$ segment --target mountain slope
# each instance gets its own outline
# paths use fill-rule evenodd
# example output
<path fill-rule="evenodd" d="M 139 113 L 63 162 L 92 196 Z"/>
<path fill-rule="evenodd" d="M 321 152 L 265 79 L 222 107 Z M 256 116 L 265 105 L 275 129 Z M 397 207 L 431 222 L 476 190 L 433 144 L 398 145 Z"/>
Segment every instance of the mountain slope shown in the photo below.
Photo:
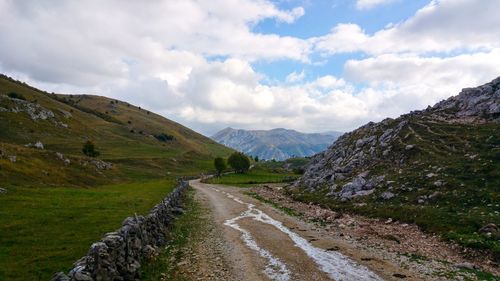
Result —
<path fill-rule="evenodd" d="M 270 130 L 247 130 L 227 128 L 215 134 L 212 138 L 219 143 L 243 152 L 252 156 L 257 156 L 261 159 L 269 160 L 273 159 L 278 160 L 284 160 L 293 157 L 304 157 L 313 155 L 323 150 L 335 140 L 342 133 L 334 132 L 326 134 L 307 134 L 281 128 Z"/>
<path fill-rule="evenodd" d="M 476 88 L 465 89 L 459 94 L 422 111 L 416 111 L 394 119 L 387 119 L 377 123 L 369 123 L 352 132 L 344 134 L 327 150 L 313 157 L 305 170 L 305 174 L 295 183 L 295 196 L 302 200 L 320 202 L 333 208 L 347 210 L 372 216 L 389 217 L 416 223 L 426 230 L 439 233 L 464 245 L 491 250 L 498 260 L 500 252 L 499 232 L 482 235 L 482 227 L 489 224 L 500 225 L 500 77 L 491 82 Z"/>
<path fill-rule="evenodd" d="M 57 95 L 44 92 L 2 75 L 0 82 L 0 176 L 1 182 L 25 184 L 35 183 L 39 185 L 91 185 L 115 181 L 133 180 L 137 178 L 161 177 L 172 174 L 183 173 L 186 168 L 203 166 L 209 168 L 211 159 L 216 155 L 227 155 L 231 150 L 181 125 L 160 116 L 124 102 L 98 96 L 84 95 Z M 101 154 L 98 161 L 90 159 L 81 154 L 82 145 L 87 140 L 93 140 Z M 39 142 L 43 145 L 43 149 L 37 149 L 31 145 Z M 105 163 L 112 163 L 114 168 L 110 168 Z"/>

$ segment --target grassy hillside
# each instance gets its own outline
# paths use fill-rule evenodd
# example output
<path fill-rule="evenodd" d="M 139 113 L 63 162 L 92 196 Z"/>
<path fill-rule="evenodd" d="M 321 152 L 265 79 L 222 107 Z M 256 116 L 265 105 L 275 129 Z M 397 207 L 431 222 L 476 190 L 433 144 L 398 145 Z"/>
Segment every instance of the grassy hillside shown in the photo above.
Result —
<path fill-rule="evenodd" d="M 43 92 L 4 77 L 0 77 L 0 179 L 8 184 L 28 185 L 34 182 L 38 185 L 59 185 L 90 186 L 103 183 L 131 181 L 145 177 L 154 178 L 183 173 L 186 166 L 209 169 L 214 155 L 227 155 L 231 150 L 181 125 L 150 112 L 124 102 L 97 96 L 54 95 Z M 87 140 L 93 140 L 101 154 L 99 159 L 115 164 L 113 169 L 90 173 L 95 168 L 88 164 L 89 160 L 81 153 L 82 145 Z M 38 142 L 43 143 L 44 149 L 26 148 L 26 144 Z M 56 156 L 56 152 L 61 153 L 70 160 L 71 165 L 64 165 L 63 161 Z M 15 93 L 27 101 L 7 97 L 9 93 Z M 9 160 L 9 156 L 16 156 L 17 160 L 14 164 Z M 49 115 L 45 120 L 39 115 Z"/>
<path fill-rule="evenodd" d="M 359 213 L 374 217 L 390 218 L 417 224 L 426 231 L 437 233 L 464 246 L 485 250 L 495 260 L 500 261 L 500 232 L 483 230 L 488 224 L 500 225 L 500 77 L 492 82 L 477 88 L 464 89 L 460 95 L 453 97 L 423 111 L 412 112 L 395 119 L 387 119 L 378 123 L 370 123 L 341 137 L 325 152 L 314 157 L 306 167 L 304 176 L 295 184 L 297 188 L 291 191 L 298 200 L 317 202 L 336 210 Z"/>
<path fill-rule="evenodd" d="M 0 280 L 48 280 L 54 272 L 68 269 L 72 263 L 85 254 L 90 244 L 107 232 L 115 230 L 127 216 L 145 213 L 171 190 L 177 176 L 198 174 L 212 169 L 212 161 L 215 156 L 227 156 L 231 150 L 183 126 L 153 113 L 124 102 L 97 96 L 76 96 L 50 94 L 0 75 L 0 187 L 7 192 L 0 192 Z M 92 139 L 101 155 L 95 159 L 89 158 L 82 153 L 83 142 Z M 43 143 L 43 149 L 34 147 L 37 142 Z"/>
<path fill-rule="evenodd" d="M 391 145 L 397 153 L 362 166 L 353 172 L 354 175 L 367 171 L 369 178 L 384 177 L 372 193 L 365 196 L 356 196 L 349 200 L 335 200 L 331 195 L 332 189 L 327 185 L 312 192 L 305 190 L 295 190 L 295 196 L 301 200 L 318 202 L 336 210 L 349 211 L 375 217 L 392 218 L 407 222 L 416 223 L 425 230 L 438 233 L 463 245 L 492 251 L 496 256 L 500 255 L 500 244 L 497 238 L 477 234 L 480 228 L 491 223 L 500 225 L 500 149 L 500 127 L 496 124 L 486 124 L 476 125 L 427 123 L 419 120 L 410 120 L 407 126 L 400 133 L 401 139 Z M 343 186 L 353 181 L 353 177 L 336 180 L 334 192 L 339 192 Z M 353 146 L 360 136 L 352 135 Z M 406 145 L 413 145 L 414 149 L 406 150 Z M 390 194 L 391 198 L 384 197 L 383 193 Z M 399 154 L 405 155 L 404 159 Z"/>

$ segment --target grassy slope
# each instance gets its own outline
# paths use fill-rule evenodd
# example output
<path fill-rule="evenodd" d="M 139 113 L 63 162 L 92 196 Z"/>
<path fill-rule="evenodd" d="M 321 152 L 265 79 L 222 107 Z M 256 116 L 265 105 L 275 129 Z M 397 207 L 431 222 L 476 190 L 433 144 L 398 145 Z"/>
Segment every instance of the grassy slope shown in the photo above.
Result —
<path fill-rule="evenodd" d="M 94 96 L 79 96 L 83 101 L 75 106 L 59 101 L 67 96 L 56 96 L 45 93 L 4 77 L 0 77 L 0 95 L 15 92 L 53 112 L 56 116 L 56 121 L 68 124 L 68 128 L 64 128 L 49 120 L 32 120 L 27 113 L 0 112 L 0 186 L 9 192 L 0 195 L 0 280 L 48 280 L 54 272 L 68 269 L 74 261 L 86 253 L 91 242 L 98 240 L 105 233 L 117 229 L 125 217 L 138 213 L 143 215 L 172 189 L 175 176 L 196 174 L 212 169 L 213 156 L 228 156 L 230 150 L 176 123 L 123 102 L 119 102 L 114 114 L 107 108 L 111 99 Z M 98 170 L 92 165 L 83 163 L 89 160 L 81 154 L 82 143 L 87 139 L 93 139 L 101 153 L 100 159 L 114 163 L 112 170 Z M 161 142 L 150 135 L 160 133 L 174 135 L 175 141 Z M 28 148 L 23 145 L 40 141 L 46 146 L 44 150 Z M 13 108 L 16 104 L 7 98 L 1 98 L 0 107 Z M 56 156 L 57 151 L 72 161 L 70 165 L 65 165 Z M 18 156 L 15 163 L 10 162 L 8 156 Z M 72 118 L 65 118 L 64 111 L 71 113 Z M 135 133 L 130 132 L 132 124 Z"/>
<path fill-rule="evenodd" d="M 24 96 L 27 100 L 36 102 L 56 115 L 55 121 L 67 124 L 69 128 L 64 128 L 49 120 L 32 121 L 27 113 L 0 112 L 0 149 L 7 155 L 19 155 L 21 159 L 27 159 L 27 165 L 10 165 L 7 158 L 0 159 L 0 179 L 7 179 L 10 184 L 26 185 L 36 181 L 38 185 L 91 185 L 128 180 L 132 181 L 144 177 L 154 177 L 158 178 L 183 171 L 186 166 L 195 166 L 193 170 L 197 168 L 210 168 L 213 157 L 217 155 L 227 155 L 232 151 L 183 126 L 152 113 L 121 101 L 114 104 L 114 100 L 96 96 L 67 96 L 47 94 L 0 76 L 0 95 L 15 92 Z M 115 163 L 117 168 L 102 174 L 88 175 L 88 180 L 82 180 L 81 165 L 76 170 L 71 166 L 65 167 L 55 158 L 55 151 L 69 156 L 74 164 L 83 161 L 81 152 L 82 144 L 86 139 L 93 139 L 101 153 L 101 159 Z M 51 177 L 39 182 L 41 166 L 58 173 L 59 177 Z M 22 145 L 35 142 L 40 141 L 45 145 L 45 151 L 24 148 Z M 174 136 L 175 140 L 164 142 L 158 141 L 153 135 L 162 133 Z M 13 108 L 17 105 L 5 98 L 0 100 L 0 107 Z M 65 118 L 63 111 L 71 113 L 72 117 Z M 65 103 L 60 101 L 68 101 L 72 99 L 76 101 Z M 113 112 L 110 107 L 110 106 L 116 107 Z"/>
<path fill-rule="evenodd" d="M 394 181 L 392 191 L 397 196 L 389 200 L 379 199 L 380 193 L 387 190 L 388 186 L 378 187 L 374 196 L 360 197 L 344 203 L 326 197 L 326 189 L 314 193 L 300 192 L 294 195 L 300 200 L 318 202 L 333 209 L 358 213 L 374 217 L 392 218 L 417 224 L 427 231 L 438 233 L 463 245 L 490 251 L 498 258 L 500 254 L 500 241 L 477 234 L 478 229 L 490 222 L 500 226 L 500 149 L 500 127 L 496 124 L 469 125 L 437 123 L 414 118 L 409 120 L 409 127 L 401 132 L 402 139 L 392 148 L 400 153 L 407 154 L 408 158 L 402 165 L 397 164 L 395 159 L 388 158 L 364 168 L 370 170 L 370 175 L 385 175 L 387 181 Z M 423 204 L 417 202 L 419 196 L 431 194 L 435 192 L 437 196 Z M 433 184 L 439 179 L 447 183 L 439 188 Z M 404 149 L 406 144 L 414 144 L 416 149 L 408 151 Z M 433 172 L 436 176 L 429 178 L 425 176 Z M 338 183 L 339 187 L 350 179 Z M 354 141 L 360 136 L 352 136 Z"/>

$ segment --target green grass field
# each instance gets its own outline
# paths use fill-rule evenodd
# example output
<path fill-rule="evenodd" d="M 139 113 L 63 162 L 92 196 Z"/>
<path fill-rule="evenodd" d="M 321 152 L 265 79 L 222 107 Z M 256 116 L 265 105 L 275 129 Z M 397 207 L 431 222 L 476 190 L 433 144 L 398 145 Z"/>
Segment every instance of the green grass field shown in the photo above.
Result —
<path fill-rule="evenodd" d="M 256 184 L 269 183 L 275 183 L 288 182 L 292 181 L 298 177 L 298 175 L 290 173 L 278 173 L 259 168 L 255 168 L 243 174 L 239 174 L 233 173 L 223 175 L 220 177 L 215 177 L 211 178 L 206 181 L 207 183 L 231 185 L 235 186 L 246 187 L 251 186 Z"/>
<path fill-rule="evenodd" d="M 72 263 L 85 254 L 92 242 L 99 240 L 106 233 L 118 229 L 125 218 L 135 214 L 145 214 L 157 203 L 173 189 L 175 179 L 166 179 L 126 184 L 107 185 L 93 188 L 10 188 L 8 193 L 0 196 L 0 280 L 48 280 L 57 271 L 67 270 L 71 267 Z"/>
<path fill-rule="evenodd" d="M 213 158 L 217 156 L 227 157 L 232 151 L 208 138 L 161 116 L 125 102 L 98 96 L 82 95 L 58 95 L 39 90 L 0 74 L 0 187 L 8 190 L 7 194 L 0 194 L 0 280 L 49 280 L 55 272 L 69 269 L 75 261 L 85 254 L 92 242 L 99 240 L 105 233 L 116 230 L 125 218 L 135 214 L 144 214 L 170 192 L 177 176 L 194 175 L 211 171 Z M 91 139 L 100 153 L 99 159 L 113 164 L 112 169 L 100 170 L 82 152 L 82 144 Z M 50 112 L 47 118 L 35 118 L 28 113 L 28 108 Z M 45 149 L 29 148 L 26 144 L 41 141 Z M 70 159 L 70 164 L 64 163 L 58 153 L 64 154 L 64 159 Z M 169 136 L 169 139 L 157 139 L 159 135 Z M 16 161 L 9 160 L 15 155 Z"/>

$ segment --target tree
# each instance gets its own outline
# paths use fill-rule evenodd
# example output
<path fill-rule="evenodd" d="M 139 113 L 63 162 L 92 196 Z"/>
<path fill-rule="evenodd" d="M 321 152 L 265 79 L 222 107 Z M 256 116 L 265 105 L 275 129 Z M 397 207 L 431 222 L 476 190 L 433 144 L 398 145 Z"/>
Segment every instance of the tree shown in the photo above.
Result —
<path fill-rule="evenodd" d="M 240 152 L 233 152 L 235 153 L 231 154 L 227 161 L 230 166 L 238 173 L 242 173 L 247 172 L 250 166 L 250 161 L 248 157 L 244 154 Z"/>
<path fill-rule="evenodd" d="M 220 157 L 218 157 L 214 159 L 214 166 L 217 172 L 217 176 L 220 176 L 221 174 L 227 167 L 226 163 L 224 159 Z"/>
<path fill-rule="evenodd" d="M 255 162 L 259 162 L 259 157 L 257 156 L 254 157 Z"/>
<path fill-rule="evenodd" d="M 89 140 L 85 142 L 83 146 L 82 151 L 85 155 L 91 157 L 95 157 L 99 156 L 100 152 L 95 149 L 95 144 L 91 141 Z"/>

